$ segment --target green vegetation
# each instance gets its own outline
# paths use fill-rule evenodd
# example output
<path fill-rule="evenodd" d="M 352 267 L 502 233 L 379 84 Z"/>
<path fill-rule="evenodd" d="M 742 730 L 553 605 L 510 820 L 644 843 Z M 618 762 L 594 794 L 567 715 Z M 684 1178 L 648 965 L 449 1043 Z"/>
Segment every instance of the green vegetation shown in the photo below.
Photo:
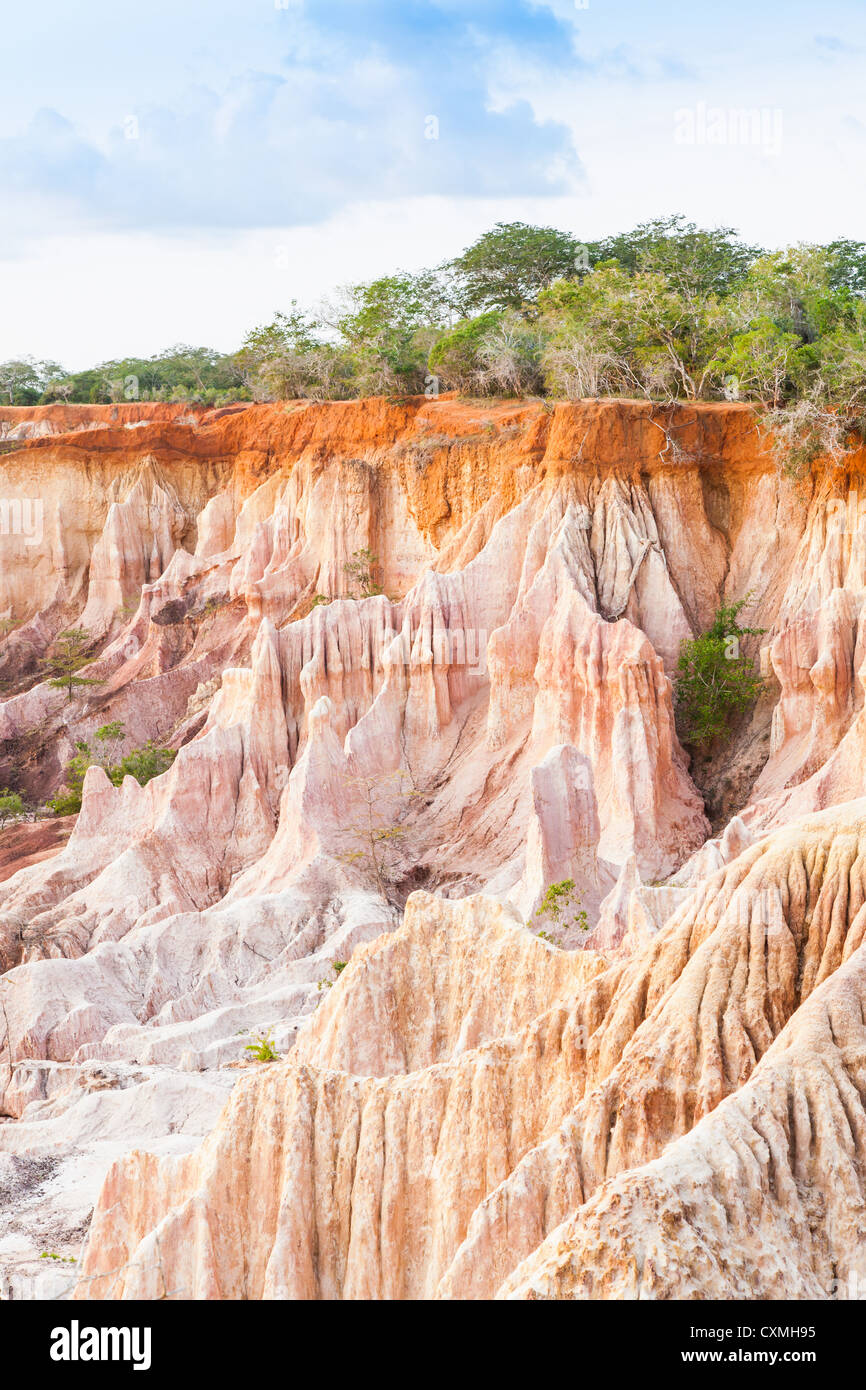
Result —
<path fill-rule="evenodd" d="M 696 638 L 682 642 L 678 663 L 676 682 L 677 715 L 684 741 L 702 750 L 727 733 L 733 715 L 748 708 L 763 690 L 763 683 L 753 661 L 741 653 L 741 638 L 747 635 L 760 635 L 764 630 L 740 626 L 737 619 L 748 600 L 744 599 L 734 604 L 720 606 L 710 630 Z"/>
<path fill-rule="evenodd" d="M 545 920 L 549 926 L 562 930 L 577 928 L 585 932 L 589 930 L 588 915 L 581 905 L 574 881 L 569 878 L 549 885 L 534 915 L 535 918 Z M 546 928 L 535 933 L 541 938 L 557 945 L 559 940 Z"/>
<path fill-rule="evenodd" d="M 4 829 L 8 822 L 17 820 L 24 816 L 25 808 L 21 795 L 6 788 L 0 788 L 0 830 Z"/>
<path fill-rule="evenodd" d="M 571 277 L 586 267 L 586 252 L 572 235 L 552 228 L 536 227 L 517 222 L 509 224 L 498 223 L 453 261 L 450 267 L 462 289 L 463 301 L 469 310 L 508 309 L 521 310 L 536 299 L 539 293 L 557 280 Z"/>
<path fill-rule="evenodd" d="M 253 1041 L 245 1046 L 244 1051 L 251 1053 L 251 1059 L 261 1063 L 279 1060 L 279 1055 L 275 1048 L 273 1040 L 269 1035 L 263 1033 L 255 1037 Z"/>
<path fill-rule="evenodd" d="M 65 769 L 65 786 L 46 805 L 58 816 L 75 814 L 81 809 L 83 783 L 88 768 L 93 765 L 101 766 L 114 786 L 120 786 L 126 776 L 133 776 L 142 786 L 168 769 L 176 756 L 176 750 L 161 747 L 151 740 L 143 747 L 121 756 L 120 752 L 124 739 L 124 726 L 119 720 L 103 726 L 96 731 L 94 749 L 84 740 L 76 742 L 76 752 Z"/>
<path fill-rule="evenodd" d="M 78 373 L 68 373 L 56 362 L 28 359 L 13 360 L 0 364 L 0 392 L 8 404 L 29 405 L 54 401 L 103 404 L 130 401 L 195 401 L 217 406 L 243 396 L 243 371 L 236 355 L 221 354 L 209 348 L 178 345 L 152 357 L 110 360 Z"/>
<path fill-rule="evenodd" d="M 405 827 L 400 823 L 417 793 L 406 786 L 406 774 L 401 770 L 374 775 L 345 776 L 347 803 L 342 833 L 347 849 L 338 856 L 343 863 L 363 868 L 375 883 L 380 895 L 389 902 L 397 880 L 401 843 L 406 833 Z M 348 818 L 353 814 L 358 815 L 356 820 Z"/>
<path fill-rule="evenodd" d="M 348 580 L 353 589 L 357 589 L 359 597 L 363 598 L 381 594 L 383 590 L 374 578 L 379 559 L 368 546 L 353 553 L 351 560 L 345 563 L 343 567 Z"/>
<path fill-rule="evenodd" d="M 98 679 L 82 677 L 76 673 L 90 660 L 89 651 L 92 640 L 86 630 L 77 628 L 64 631 L 55 640 L 42 664 L 42 670 L 50 687 L 66 690 L 67 700 L 71 701 L 78 687 L 102 684 Z"/>
<path fill-rule="evenodd" d="M 320 993 L 333 987 L 335 981 L 329 979 L 326 977 L 319 980 L 317 987 Z M 336 961 L 332 963 L 332 968 L 334 972 L 338 977 L 346 967 L 348 963 L 347 961 Z"/>
<path fill-rule="evenodd" d="M 235 354 L 179 345 L 151 358 L 111 361 L 70 376 L 56 362 L 16 359 L 0 364 L 0 395 L 12 404 L 52 401 L 181 400 L 208 405 L 237 400 L 344 399 L 379 393 L 395 398 L 447 388 L 474 395 L 538 395 L 553 398 L 628 396 L 663 402 L 730 399 L 754 403 L 787 471 L 798 476 L 821 453 L 839 459 L 864 438 L 866 415 L 866 244 L 845 239 L 769 252 L 742 242 L 732 228 L 704 228 L 672 215 L 606 238 L 581 243 L 570 231 L 500 222 L 452 260 L 416 273 L 401 271 L 341 289 L 334 300 L 309 313 L 295 303 L 251 331 Z"/>
<path fill-rule="evenodd" d="M 325 977 L 318 981 L 317 989 L 320 993 L 326 990 L 330 990 L 336 982 Z M 347 961 L 336 961 L 332 963 L 332 968 L 337 978 L 346 967 L 348 963 Z"/>

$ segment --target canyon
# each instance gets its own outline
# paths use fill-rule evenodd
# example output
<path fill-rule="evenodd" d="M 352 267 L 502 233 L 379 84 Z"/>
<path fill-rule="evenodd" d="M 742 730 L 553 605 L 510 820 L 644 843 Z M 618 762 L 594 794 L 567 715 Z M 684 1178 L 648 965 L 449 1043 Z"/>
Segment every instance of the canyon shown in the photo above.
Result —
<path fill-rule="evenodd" d="M 0 832 L 0 1298 L 282 1299 L 846 1298 L 866 1280 L 866 955 L 866 606 L 865 451 L 789 476 L 748 405 L 464 400 L 448 397 L 318 403 L 0 407 L 0 782 L 39 805 L 59 787 L 78 744 L 118 721 L 128 750 L 154 742 L 177 751 L 170 768 L 144 785 L 88 768 L 78 815 L 23 821 Z M 674 685 L 681 643 L 708 629 L 720 604 L 741 601 L 764 690 L 710 754 L 688 753 L 677 734 Z M 72 627 L 88 634 L 88 682 L 68 695 L 43 678 L 46 653 Z M 548 888 L 572 880 L 582 914 L 552 925 L 543 908 Z M 277 1058 L 255 1061 L 257 1037 Z"/>

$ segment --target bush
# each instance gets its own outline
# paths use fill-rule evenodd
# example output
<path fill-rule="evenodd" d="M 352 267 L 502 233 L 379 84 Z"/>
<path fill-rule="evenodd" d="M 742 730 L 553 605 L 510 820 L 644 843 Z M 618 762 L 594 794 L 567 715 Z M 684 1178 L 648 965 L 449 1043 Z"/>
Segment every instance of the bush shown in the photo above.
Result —
<path fill-rule="evenodd" d="M 279 1056 L 271 1037 L 263 1033 L 256 1037 L 252 1043 L 246 1045 L 244 1049 L 252 1054 L 251 1059 L 261 1063 L 279 1060 Z"/>
<path fill-rule="evenodd" d="M 516 396 L 539 393 L 543 388 L 541 364 L 545 338 L 539 328 L 513 313 L 503 316 L 498 323 L 485 334 L 479 346 L 479 354 L 482 364 L 481 382 L 485 390 L 497 394 Z"/>
<path fill-rule="evenodd" d="M 433 348 L 429 357 L 429 370 L 443 381 L 446 387 L 470 394 L 481 392 L 485 365 L 481 355 L 481 350 L 488 335 L 499 326 L 504 316 L 500 311 L 490 311 L 476 318 L 464 320 L 442 336 Z"/>
<path fill-rule="evenodd" d="M 151 740 L 142 748 L 133 750 L 115 761 L 123 740 L 124 726 L 119 721 L 101 727 L 95 734 L 97 746 L 94 751 L 83 739 L 76 744 L 76 753 L 67 765 L 64 776 L 66 784 L 46 804 L 55 815 L 62 816 L 76 814 L 81 810 L 83 782 L 88 768 L 93 765 L 101 766 L 114 786 L 119 787 L 126 776 L 133 776 L 142 786 L 169 769 L 176 755 L 176 750 L 160 747 Z"/>
<path fill-rule="evenodd" d="M 573 879 L 566 879 L 549 885 L 534 915 L 547 922 L 549 926 L 565 930 L 577 928 L 584 932 L 590 930 L 587 912 L 583 909 Z M 537 932 L 538 937 L 558 945 L 556 938 L 546 928 Z"/>
<path fill-rule="evenodd" d="M 732 715 L 748 708 L 763 690 L 763 682 L 752 660 L 741 653 L 740 642 L 744 635 L 759 635 L 765 630 L 738 626 L 737 618 L 748 600 L 744 599 L 734 604 L 720 606 L 710 630 L 692 640 L 686 640 L 681 644 L 676 681 L 677 712 L 684 741 L 702 749 L 728 732 Z"/>
<path fill-rule="evenodd" d="M 8 821 L 14 821 L 20 819 L 26 813 L 23 801 L 19 794 L 11 791 L 7 788 L 1 788 L 0 793 L 0 829 L 3 829 Z"/>

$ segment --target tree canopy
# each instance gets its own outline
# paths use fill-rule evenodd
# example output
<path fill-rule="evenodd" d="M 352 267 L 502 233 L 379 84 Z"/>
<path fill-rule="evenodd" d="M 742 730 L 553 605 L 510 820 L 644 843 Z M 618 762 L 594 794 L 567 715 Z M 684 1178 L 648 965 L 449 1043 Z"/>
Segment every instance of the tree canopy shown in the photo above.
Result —
<path fill-rule="evenodd" d="M 765 251 L 742 240 L 731 227 L 704 228 L 674 214 L 598 240 L 581 241 L 568 230 L 500 221 L 449 262 L 416 272 L 402 270 L 343 287 L 330 302 L 308 310 L 293 301 L 251 331 L 233 354 L 181 344 L 150 357 L 112 360 L 70 375 L 54 362 L 20 358 L 0 364 L 0 395 L 14 405 L 48 401 L 180 400 L 218 405 L 234 399 L 340 399 L 379 394 L 398 397 L 451 389 L 474 395 L 544 394 L 568 398 L 619 395 L 663 401 L 728 399 L 752 402 L 766 415 L 789 461 L 806 462 L 827 449 L 837 457 L 861 437 L 866 416 L 866 243 L 845 239 Z"/>

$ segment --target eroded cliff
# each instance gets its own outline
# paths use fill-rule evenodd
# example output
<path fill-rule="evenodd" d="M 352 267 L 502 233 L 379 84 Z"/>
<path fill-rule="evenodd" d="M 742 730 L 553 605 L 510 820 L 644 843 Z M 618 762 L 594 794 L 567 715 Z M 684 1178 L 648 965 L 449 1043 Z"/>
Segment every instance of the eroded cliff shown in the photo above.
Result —
<path fill-rule="evenodd" d="M 856 1230 L 866 1215 L 856 1161 L 863 1121 L 858 966 L 863 927 L 863 608 L 866 544 L 859 503 L 866 456 L 798 483 L 780 474 L 748 407 L 604 401 L 562 406 L 457 403 L 448 399 L 258 406 L 219 411 L 123 406 L 2 412 L 0 613 L 14 623 L 0 646 L 0 778 L 40 797 L 56 786 L 77 741 L 119 719 L 130 748 L 155 738 L 180 750 L 170 770 L 143 787 L 88 770 L 81 812 L 66 843 L 21 842 L 21 868 L 0 883 L 0 987 L 3 1005 L 0 1264 L 17 1295 L 39 1286 L 34 1251 L 46 1241 L 74 1255 L 89 1231 L 80 1268 L 51 1276 L 79 1296 L 331 1297 L 654 1296 L 820 1295 L 860 1268 Z M 681 641 L 707 628 L 720 602 L 746 598 L 766 691 L 713 760 L 692 767 L 677 738 L 671 681 Z M 72 700 L 40 679 L 40 662 L 57 634 L 75 624 L 89 634 L 92 684 Z M 588 918 L 548 942 L 530 925 L 547 886 L 572 878 Z M 283 1060 L 243 1064 L 249 1029 L 269 1034 Z"/>

